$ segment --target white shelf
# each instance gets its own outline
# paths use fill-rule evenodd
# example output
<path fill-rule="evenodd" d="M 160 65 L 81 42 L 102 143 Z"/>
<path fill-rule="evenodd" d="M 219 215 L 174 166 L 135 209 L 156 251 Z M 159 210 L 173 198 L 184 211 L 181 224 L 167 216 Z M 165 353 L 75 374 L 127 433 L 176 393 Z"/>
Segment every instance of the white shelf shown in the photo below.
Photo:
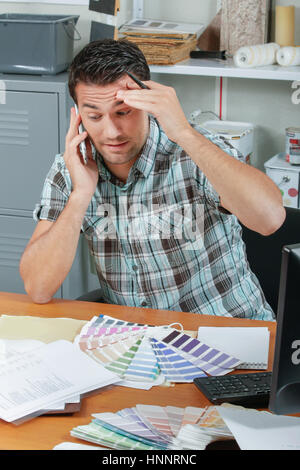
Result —
<path fill-rule="evenodd" d="M 228 59 L 225 61 L 214 59 L 187 59 L 174 65 L 151 65 L 150 68 L 151 72 L 156 73 L 205 76 L 224 77 L 246 78 L 291 81 L 300 80 L 300 66 L 283 67 L 278 65 L 265 66 L 243 69 L 235 66 L 232 59 Z"/>

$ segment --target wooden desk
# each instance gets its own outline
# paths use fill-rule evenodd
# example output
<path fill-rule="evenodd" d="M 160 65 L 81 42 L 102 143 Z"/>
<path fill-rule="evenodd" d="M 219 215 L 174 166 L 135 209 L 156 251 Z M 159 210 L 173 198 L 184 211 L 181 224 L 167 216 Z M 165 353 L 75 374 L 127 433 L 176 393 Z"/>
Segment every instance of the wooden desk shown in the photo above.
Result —
<path fill-rule="evenodd" d="M 204 407 L 210 404 L 207 400 L 193 384 L 177 384 L 171 387 L 157 386 L 148 391 L 138 390 L 115 386 L 110 386 L 102 390 L 99 394 L 86 398 L 82 401 L 80 412 L 71 415 L 41 416 L 18 426 L 0 420 L 0 449 L 7 449 L 42 450 L 51 449 L 57 444 L 63 441 L 79 442 L 85 443 L 69 436 L 71 429 L 76 426 L 87 424 L 91 421 L 91 414 L 98 412 L 114 412 L 127 407 L 132 407 L 139 403 L 165 406 L 169 405 L 181 407 L 189 406 Z M 276 323 L 259 321 L 226 318 L 144 308 L 135 308 L 104 304 L 55 299 L 48 304 L 41 305 L 33 304 L 26 295 L 15 294 L 0 292 L 0 314 L 13 315 L 26 315 L 42 317 L 68 317 L 76 319 L 90 320 L 94 315 L 105 314 L 118 318 L 143 323 L 162 325 L 180 322 L 186 330 L 197 330 L 199 326 L 267 326 L 270 331 L 270 349 L 268 369 L 271 370 L 273 357 Z"/>

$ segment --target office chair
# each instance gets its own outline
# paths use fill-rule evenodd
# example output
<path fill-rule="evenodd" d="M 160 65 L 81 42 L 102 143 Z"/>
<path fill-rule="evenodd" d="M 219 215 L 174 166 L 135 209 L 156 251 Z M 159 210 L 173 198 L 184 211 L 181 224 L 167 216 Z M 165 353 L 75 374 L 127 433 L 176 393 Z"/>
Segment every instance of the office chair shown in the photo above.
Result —
<path fill-rule="evenodd" d="M 298 243 L 300 242 L 300 209 L 286 207 L 286 219 L 282 226 L 273 234 L 268 236 L 264 236 L 247 228 L 242 225 L 242 237 L 245 243 L 248 261 L 251 269 L 257 277 L 267 300 L 276 315 L 277 311 L 278 295 L 281 264 L 281 254 L 283 245 Z"/>
<path fill-rule="evenodd" d="M 276 315 L 277 309 L 278 295 L 281 261 L 281 251 L 283 246 L 287 244 L 300 243 L 300 210 L 286 207 L 286 218 L 284 223 L 280 229 L 270 236 L 264 236 L 247 228 L 242 225 L 242 236 L 246 246 L 247 257 L 251 268 L 257 277 L 267 300 Z M 97 289 L 80 296 L 76 300 L 107 303 L 101 297 L 101 289 Z"/>
<path fill-rule="evenodd" d="M 107 302 L 102 299 L 101 294 L 101 289 L 97 289 L 90 291 L 76 298 L 76 300 L 92 302 L 107 303 Z"/>

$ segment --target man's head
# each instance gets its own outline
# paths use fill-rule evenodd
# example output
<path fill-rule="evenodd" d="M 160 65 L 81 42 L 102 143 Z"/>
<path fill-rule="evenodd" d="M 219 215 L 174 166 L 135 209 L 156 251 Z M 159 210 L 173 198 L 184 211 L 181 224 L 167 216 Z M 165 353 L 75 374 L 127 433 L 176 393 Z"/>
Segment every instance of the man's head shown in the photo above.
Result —
<path fill-rule="evenodd" d="M 127 41 L 117 41 L 107 39 L 90 43 L 79 52 L 71 64 L 69 72 L 69 90 L 73 100 L 77 103 L 83 124 L 96 148 L 102 155 L 106 162 L 115 165 L 126 164 L 135 158 L 139 153 L 146 139 L 148 131 L 148 115 L 143 111 L 129 107 L 122 101 L 116 99 L 116 94 L 119 89 L 127 89 L 128 82 L 134 83 L 125 72 L 129 71 L 143 81 L 150 79 L 149 67 L 143 54 L 136 45 Z"/>

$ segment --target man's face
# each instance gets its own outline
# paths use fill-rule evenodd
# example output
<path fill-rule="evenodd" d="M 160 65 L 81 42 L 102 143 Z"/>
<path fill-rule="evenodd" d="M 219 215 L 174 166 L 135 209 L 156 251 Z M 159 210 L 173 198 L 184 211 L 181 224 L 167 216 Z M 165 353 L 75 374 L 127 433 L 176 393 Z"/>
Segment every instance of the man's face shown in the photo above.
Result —
<path fill-rule="evenodd" d="M 113 164 L 124 164 L 137 157 L 143 146 L 148 135 L 149 127 L 148 115 L 143 111 L 128 106 L 116 98 L 117 91 L 121 89 L 126 89 L 126 84 L 129 79 L 125 76 L 115 82 L 106 86 L 91 84 L 79 83 L 75 88 L 79 112 L 82 118 L 83 124 L 97 150 L 103 157 L 106 162 Z"/>

